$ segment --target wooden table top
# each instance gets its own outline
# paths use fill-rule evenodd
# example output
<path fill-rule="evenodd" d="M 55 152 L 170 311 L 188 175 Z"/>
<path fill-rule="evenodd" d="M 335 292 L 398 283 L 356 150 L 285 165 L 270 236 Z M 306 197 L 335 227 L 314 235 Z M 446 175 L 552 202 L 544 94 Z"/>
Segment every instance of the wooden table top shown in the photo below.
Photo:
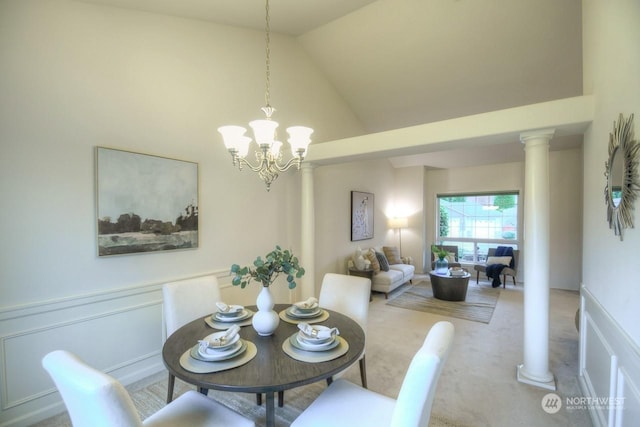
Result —
<path fill-rule="evenodd" d="M 355 363 L 364 351 L 365 335 L 361 327 L 349 317 L 334 311 L 328 310 L 330 316 L 327 320 L 318 324 L 339 328 L 340 336 L 348 342 L 349 348 L 347 353 L 331 361 L 314 363 L 298 361 L 287 355 L 282 348 L 282 343 L 298 330 L 297 325 L 280 320 L 278 328 L 273 335 L 266 337 L 259 336 L 250 325 L 241 328 L 240 338 L 253 342 L 257 348 L 257 356 L 244 365 L 224 371 L 212 373 L 195 373 L 185 370 L 180 364 L 179 360 L 183 353 L 195 345 L 197 341 L 216 331 L 207 325 L 203 317 L 185 325 L 173 333 L 165 342 L 162 353 L 164 362 L 168 370 L 179 379 L 202 388 L 236 392 L 265 393 L 282 391 L 323 380 L 334 375 Z M 291 305 L 278 303 L 273 309 L 278 313 Z M 255 310 L 255 305 L 247 308 Z"/>

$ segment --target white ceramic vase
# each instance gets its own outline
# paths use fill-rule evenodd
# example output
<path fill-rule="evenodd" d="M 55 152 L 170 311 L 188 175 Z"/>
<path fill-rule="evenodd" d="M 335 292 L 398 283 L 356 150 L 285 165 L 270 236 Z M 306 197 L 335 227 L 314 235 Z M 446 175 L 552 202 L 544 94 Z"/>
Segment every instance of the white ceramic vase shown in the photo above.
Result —
<path fill-rule="evenodd" d="M 258 309 L 252 319 L 252 325 L 256 332 L 261 336 L 269 336 L 273 334 L 277 328 L 280 320 L 278 314 L 273 309 L 275 303 L 270 291 L 269 287 L 263 286 L 258 296 L 256 304 Z"/>

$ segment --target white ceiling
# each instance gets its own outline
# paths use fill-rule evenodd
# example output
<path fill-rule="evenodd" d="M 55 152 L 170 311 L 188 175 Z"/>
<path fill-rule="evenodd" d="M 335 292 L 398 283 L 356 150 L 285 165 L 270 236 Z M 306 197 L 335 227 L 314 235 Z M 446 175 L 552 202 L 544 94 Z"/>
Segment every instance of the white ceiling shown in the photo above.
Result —
<path fill-rule="evenodd" d="M 581 0 L 270 0 L 272 31 L 295 36 L 362 122 L 367 132 L 371 133 L 502 109 L 582 95 Z M 88 2 L 185 17 L 262 30 L 264 26 L 264 0 L 83 0 Z M 455 167 L 524 160 L 524 152 L 518 140 L 510 143 L 474 149 L 460 149 L 393 158 L 392 163 L 397 167 L 421 164 L 433 167 Z M 581 135 L 553 139 L 551 149 L 571 148 L 581 145 Z"/>

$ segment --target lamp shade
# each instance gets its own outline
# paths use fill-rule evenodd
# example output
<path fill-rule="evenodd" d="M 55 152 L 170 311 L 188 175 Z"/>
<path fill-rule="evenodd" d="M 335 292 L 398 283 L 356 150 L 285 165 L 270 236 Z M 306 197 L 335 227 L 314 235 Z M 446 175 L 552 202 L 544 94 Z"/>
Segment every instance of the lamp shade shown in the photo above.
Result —
<path fill-rule="evenodd" d="M 223 126 L 218 128 L 219 133 L 223 136 L 223 140 L 225 145 L 228 150 L 236 150 L 238 157 L 244 157 L 247 155 L 250 142 L 251 142 L 251 139 L 243 134 L 247 131 L 244 127 L 231 125 L 229 126 Z"/>
<path fill-rule="evenodd" d="M 276 121 L 268 120 L 255 120 L 250 122 L 249 124 L 253 130 L 256 143 L 259 145 L 267 144 L 269 147 L 274 142 L 275 132 L 279 124 Z"/>
<path fill-rule="evenodd" d="M 311 141 L 310 136 L 313 132 L 312 128 L 301 126 L 293 126 L 286 129 L 289 134 L 289 138 L 288 141 L 291 147 L 291 152 L 294 157 L 298 155 L 298 151 L 302 150 L 302 156 L 304 156 Z"/>
<path fill-rule="evenodd" d="M 408 226 L 408 218 L 404 217 L 400 217 L 402 218 L 393 218 L 389 219 L 388 224 L 390 228 L 407 228 Z"/>

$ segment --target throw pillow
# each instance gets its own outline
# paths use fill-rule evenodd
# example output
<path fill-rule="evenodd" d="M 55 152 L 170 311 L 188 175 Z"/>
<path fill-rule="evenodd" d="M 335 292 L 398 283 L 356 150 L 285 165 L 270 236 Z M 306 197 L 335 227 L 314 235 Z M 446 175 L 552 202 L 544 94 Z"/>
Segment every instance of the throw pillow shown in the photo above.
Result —
<path fill-rule="evenodd" d="M 487 259 L 486 264 L 488 265 L 497 264 L 501 264 L 506 266 L 510 266 L 511 258 L 513 257 L 507 256 L 497 257 L 493 256 L 489 256 Z"/>
<path fill-rule="evenodd" d="M 449 263 L 453 263 L 457 262 L 455 253 L 451 252 L 447 252 L 447 254 L 446 258 Z"/>
<path fill-rule="evenodd" d="M 390 265 L 397 264 L 402 264 L 402 260 L 399 251 L 397 247 L 391 247 L 383 246 L 383 251 Z"/>
<path fill-rule="evenodd" d="M 378 261 L 374 250 L 370 250 L 366 252 L 366 256 L 369 261 L 371 262 L 371 268 L 373 269 L 374 273 L 374 274 L 378 274 L 381 270 L 380 265 Z"/>
<path fill-rule="evenodd" d="M 375 252 L 375 254 L 380 266 L 381 271 L 389 271 L 389 263 L 387 259 L 384 254 L 379 252 Z"/>

